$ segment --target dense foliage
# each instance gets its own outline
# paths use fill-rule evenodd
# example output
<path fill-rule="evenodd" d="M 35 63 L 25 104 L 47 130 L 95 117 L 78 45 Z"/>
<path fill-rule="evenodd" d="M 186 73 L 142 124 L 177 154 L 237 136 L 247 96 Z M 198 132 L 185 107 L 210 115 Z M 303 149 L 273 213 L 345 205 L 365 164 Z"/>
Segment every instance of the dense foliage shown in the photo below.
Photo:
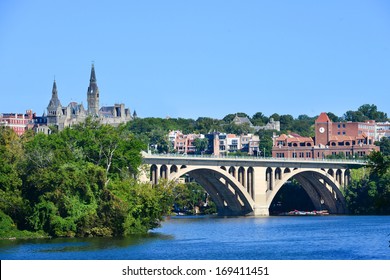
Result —
<path fill-rule="evenodd" d="M 108 236 L 141 233 L 158 226 L 164 215 L 169 212 L 172 204 L 172 188 L 163 182 L 153 188 L 150 184 L 141 184 L 134 179 L 142 160 L 140 150 L 146 148 L 144 144 L 133 136 L 125 126 L 116 127 L 101 125 L 89 119 L 84 123 L 50 135 L 26 133 L 21 139 L 9 128 L 0 128 L 0 233 L 2 237 L 15 236 L 18 229 L 50 236 Z"/>
<path fill-rule="evenodd" d="M 348 208 L 351 214 L 381 214 L 390 215 L 390 156 L 379 152 L 374 152 L 369 155 L 369 168 L 362 168 L 358 170 L 352 170 L 351 174 L 352 176 L 352 181 L 346 190 L 345 195 Z"/>

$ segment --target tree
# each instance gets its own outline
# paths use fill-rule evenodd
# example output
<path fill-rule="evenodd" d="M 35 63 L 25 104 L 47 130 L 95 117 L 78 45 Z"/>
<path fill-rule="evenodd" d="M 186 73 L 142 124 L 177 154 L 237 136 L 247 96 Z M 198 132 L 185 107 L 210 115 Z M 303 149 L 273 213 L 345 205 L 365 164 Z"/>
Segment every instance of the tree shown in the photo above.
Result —
<path fill-rule="evenodd" d="M 346 188 L 345 195 L 348 208 L 352 214 L 383 214 L 387 215 L 390 214 L 390 160 L 389 156 L 385 156 L 379 152 L 372 152 L 369 156 L 369 172 L 367 172 L 366 168 L 351 171 L 351 184 Z"/>
<path fill-rule="evenodd" d="M 196 153 L 200 154 L 206 151 L 208 147 L 208 139 L 206 138 L 196 138 L 193 143 L 196 149 Z"/>
<path fill-rule="evenodd" d="M 378 111 L 377 108 L 377 106 L 373 104 L 372 105 L 366 104 L 364 104 L 358 108 L 358 112 L 361 112 L 366 118 L 370 120 L 374 120 L 379 122 L 383 122 L 388 120 L 387 115 L 386 113 Z"/>
<path fill-rule="evenodd" d="M 238 112 L 234 114 L 229 114 L 225 116 L 222 120 L 227 124 L 230 124 L 233 120 L 236 117 L 234 116 L 242 117 L 246 117 L 250 118 L 249 117 L 246 113 L 240 112 Z"/>
<path fill-rule="evenodd" d="M 340 118 L 333 113 L 332 112 L 328 112 L 327 114 L 329 118 L 332 122 L 340 122 L 341 120 Z"/>
<path fill-rule="evenodd" d="M 252 121 L 253 125 L 258 126 L 263 126 L 268 123 L 269 120 L 270 119 L 263 114 L 264 113 L 258 112 L 252 116 Z"/>
<path fill-rule="evenodd" d="M 256 133 L 259 135 L 260 141 L 259 146 L 259 150 L 262 156 L 270 156 L 272 155 L 273 139 L 272 139 L 274 131 L 270 130 L 261 130 Z M 265 151 L 265 155 L 264 153 Z"/>
<path fill-rule="evenodd" d="M 369 118 L 362 113 L 363 112 L 357 111 L 352 111 L 350 110 L 345 113 L 343 117 L 345 121 L 358 122 L 363 122 L 369 119 Z"/>
<path fill-rule="evenodd" d="M 281 115 L 280 118 L 280 125 L 282 130 L 287 132 L 288 131 L 292 131 L 294 130 L 293 123 L 294 125 L 294 120 L 293 116 L 289 115 Z"/>
<path fill-rule="evenodd" d="M 380 146 L 380 150 L 383 155 L 386 156 L 390 156 L 390 139 L 386 137 L 382 137 L 381 140 L 376 142 L 375 145 Z"/>

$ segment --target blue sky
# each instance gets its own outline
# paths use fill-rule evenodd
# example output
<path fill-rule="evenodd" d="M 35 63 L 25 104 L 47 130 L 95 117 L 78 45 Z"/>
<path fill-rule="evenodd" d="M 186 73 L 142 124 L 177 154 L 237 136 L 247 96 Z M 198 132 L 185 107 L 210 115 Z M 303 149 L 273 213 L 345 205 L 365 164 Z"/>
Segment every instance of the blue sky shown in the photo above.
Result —
<path fill-rule="evenodd" d="M 91 64 L 94 60 L 99 89 L 101 106 L 122 102 L 141 117 L 175 117 L 192 118 L 205 117 L 222 118 L 229 113 L 244 112 L 250 115 L 260 111 L 269 117 L 272 113 L 315 116 L 323 111 L 332 112 L 339 116 L 364 104 L 376 104 L 379 110 L 390 114 L 390 1 L 369 0 L 365 1 L 260 1 L 199 0 L 129 1 L 99 1 L 1 0 L 0 8 L 0 112 L 23 112 L 29 108 L 41 115 L 45 111 L 51 96 L 52 83 L 55 76 L 61 102 L 64 106 L 73 101 L 85 104 Z"/>

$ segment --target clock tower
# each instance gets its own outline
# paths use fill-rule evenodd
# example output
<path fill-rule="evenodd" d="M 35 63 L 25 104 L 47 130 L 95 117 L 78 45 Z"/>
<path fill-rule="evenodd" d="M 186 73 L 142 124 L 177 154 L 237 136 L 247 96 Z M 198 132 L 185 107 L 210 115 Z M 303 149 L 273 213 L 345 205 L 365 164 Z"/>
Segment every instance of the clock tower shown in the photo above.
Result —
<path fill-rule="evenodd" d="M 322 112 L 316 120 L 315 123 L 315 145 L 328 145 L 330 138 L 332 134 L 332 123 L 328 116 L 325 112 Z"/>

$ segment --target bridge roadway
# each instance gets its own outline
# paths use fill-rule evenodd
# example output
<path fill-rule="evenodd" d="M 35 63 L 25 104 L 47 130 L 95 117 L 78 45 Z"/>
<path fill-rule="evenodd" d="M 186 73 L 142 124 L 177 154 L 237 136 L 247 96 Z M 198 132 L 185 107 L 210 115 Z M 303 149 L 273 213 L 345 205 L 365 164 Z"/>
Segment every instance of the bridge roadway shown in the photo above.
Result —
<path fill-rule="evenodd" d="M 234 157 L 195 156 L 171 154 L 152 154 L 143 152 L 143 166 L 140 179 L 155 184 L 162 178 L 177 181 L 186 174 L 193 178 L 209 193 L 216 205 L 220 215 L 245 215 L 268 216 L 270 207 L 275 196 L 285 183 L 294 178 L 299 182 L 307 193 L 316 209 L 326 209 L 332 214 L 343 214 L 347 212 L 342 192 L 343 188 L 347 187 L 350 180 L 350 169 L 364 167 L 367 162 L 355 160 L 305 159 L 283 158 Z"/>

